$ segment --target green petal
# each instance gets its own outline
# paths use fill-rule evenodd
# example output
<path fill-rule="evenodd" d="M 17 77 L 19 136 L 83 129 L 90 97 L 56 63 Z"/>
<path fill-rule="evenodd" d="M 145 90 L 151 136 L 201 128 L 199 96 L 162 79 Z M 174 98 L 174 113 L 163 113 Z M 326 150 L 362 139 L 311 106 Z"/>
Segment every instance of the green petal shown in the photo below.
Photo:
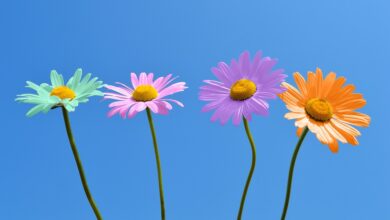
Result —
<path fill-rule="evenodd" d="M 48 92 L 43 88 L 32 82 L 28 81 L 26 82 L 27 84 L 27 86 L 25 87 L 30 88 L 36 91 L 37 92 L 39 96 L 47 96 L 48 94 Z"/>
<path fill-rule="evenodd" d="M 44 106 L 45 105 L 40 104 L 38 105 L 37 105 L 32 108 L 28 111 L 26 115 L 27 117 L 31 117 L 35 115 L 41 111 L 43 110 Z"/>
<path fill-rule="evenodd" d="M 39 85 L 41 86 L 40 87 L 47 91 L 49 93 L 53 90 L 52 86 L 48 85 L 47 83 L 43 83 Z"/>
<path fill-rule="evenodd" d="M 51 83 L 53 87 L 56 87 L 64 85 L 64 81 L 62 75 L 58 74 L 56 70 L 52 70 L 50 75 Z"/>
<path fill-rule="evenodd" d="M 90 78 L 91 77 L 91 73 L 87 73 L 89 74 L 85 75 L 83 79 L 81 80 L 80 84 L 86 84 Z"/>
<path fill-rule="evenodd" d="M 73 90 L 77 90 L 76 89 L 80 81 L 82 74 L 82 69 L 80 68 L 78 69 L 77 69 L 74 75 L 69 81 L 69 83 L 68 81 L 69 86 L 67 86 Z"/>

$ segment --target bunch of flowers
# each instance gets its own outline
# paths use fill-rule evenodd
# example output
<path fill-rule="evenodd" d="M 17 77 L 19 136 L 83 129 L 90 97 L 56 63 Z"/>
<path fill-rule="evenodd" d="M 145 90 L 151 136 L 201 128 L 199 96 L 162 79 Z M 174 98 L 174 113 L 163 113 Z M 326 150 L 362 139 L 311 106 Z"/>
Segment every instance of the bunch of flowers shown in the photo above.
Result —
<path fill-rule="evenodd" d="M 277 60 L 263 55 L 258 51 L 251 60 L 249 52 L 245 51 L 237 59 L 232 59 L 230 63 L 221 62 L 210 70 L 218 80 L 204 80 L 205 85 L 200 88 L 199 99 L 208 103 L 202 108 L 203 113 L 214 110 L 210 121 L 219 121 L 224 126 L 231 118 L 234 125 L 238 125 L 243 121 L 244 127 L 252 152 L 251 167 L 242 194 L 237 216 L 238 220 L 242 219 L 246 197 L 256 165 L 256 146 L 248 124 L 253 115 L 267 116 L 270 110 L 269 100 L 280 98 L 290 112 L 284 114 L 287 119 L 296 120 L 297 134 L 299 138 L 292 156 L 288 177 L 287 187 L 283 210 L 281 216 L 282 220 L 286 218 L 289 203 L 295 164 L 299 151 L 306 135 L 311 131 L 321 143 L 328 146 L 331 152 L 335 153 L 339 151 L 339 142 L 354 145 L 359 145 L 357 138 L 361 134 L 354 126 L 368 127 L 370 123 L 370 117 L 365 114 L 355 111 L 365 106 L 366 102 L 361 94 L 354 92 L 356 86 L 350 85 L 345 85 L 346 79 L 331 72 L 324 77 L 321 69 L 317 68 L 315 72 L 308 71 L 307 80 L 298 72 L 293 74 L 297 88 L 286 82 L 283 69 L 275 69 Z M 69 112 L 74 112 L 80 103 L 86 103 L 92 96 L 103 96 L 103 100 L 110 100 L 108 118 L 116 115 L 130 119 L 145 110 L 152 138 L 157 166 L 158 185 L 160 196 L 161 220 L 166 219 L 162 169 L 156 133 L 151 113 L 165 115 L 173 108 L 172 104 L 185 107 L 180 101 L 169 98 L 173 94 L 184 91 L 187 87 L 185 82 L 174 82 L 176 78 L 169 75 L 155 78 L 153 73 L 130 74 L 129 85 L 118 82 L 114 85 L 105 85 L 96 77 L 92 79 L 90 73 L 82 77 L 82 69 L 77 69 L 73 76 L 65 84 L 64 77 L 53 70 L 50 75 L 51 84 L 43 83 L 39 85 L 27 80 L 27 87 L 36 90 L 34 94 L 22 94 L 17 96 L 16 101 L 35 105 L 26 113 L 27 117 L 31 117 L 41 112 L 46 113 L 57 108 L 61 109 L 69 141 L 79 173 L 82 185 L 93 212 L 98 220 L 103 219 L 89 189 L 86 177 L 74 139 L 70 123 Z M 103 86 L 107 91 L 99 91 Z"/>

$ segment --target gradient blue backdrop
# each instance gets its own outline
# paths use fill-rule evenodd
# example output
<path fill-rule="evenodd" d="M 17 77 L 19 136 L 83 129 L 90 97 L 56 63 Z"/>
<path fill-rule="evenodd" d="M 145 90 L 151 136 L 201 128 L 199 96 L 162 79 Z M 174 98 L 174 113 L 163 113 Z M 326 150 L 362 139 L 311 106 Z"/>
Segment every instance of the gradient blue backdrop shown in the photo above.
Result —
<path fill-rule="evenodd" d="M 305 72 L 320 67 L 326 72 L 333 71 L 346 77 L 369 102 L 362 111 L 372 116 L 372 123 L 368 129 L 361 129 L 360 146 L 342 145 L 339 154 L 333 154 L 310 134 L 305 141 L 298 159 L 288 219 L 343 220 L 355 220 L 390 219 L 389 137 L 388 70 L 390 50 L 389 1 L 330 0 L 326 1 L 162 1 L 40 1 L 3 1 L 0 8 L 1 126 L 0 179 L 0 220 L 42 220 L 95 219 L 82 189 L 59 109 L 27 119 L 24 115 L 31 106 L 13 102 L 16 94 L 31 92 L 24 87 L 26 79 L 39 83 L 48 81 L 50 70 L 55 69 L 68 78 L 78 66 L 111 84 L 117 81 L 129 82 L 129 73 L 145 71 L 161 75 L 173 73 L 188 83 L 190 89 L 174 96 L 185 103 L 185 108 L 175 107 L 168 116 L 154 116 L 160 146 L 166 197 L 167 220 L 224 220 L 235 219 L 243 186 L 250 166 L 250 149 L 242 124 L 238 127 L 209 122 L 210 113 L 201 113 L 202 102 L 198 101 L 197 94 L 203 79 L 215 79 L 209 69 L 221 60 L 229 61 L 246 49 L 253 53 L 261 49 L 266 55 L 279 58 L 278 67 L 285 69 L 291 83 L 293 71 Z M 114 220 L 134 219 L 139 220 L 159 219 L 160 211 L 154 154 L 146 114 L 142 113 L 130 120 L 106 117 L 108 103 L 94 98 L 70 115 L 75 136 L 92 192 L 105 219 Z M 258 148 L 258 163 L 247 199 L 244 219 L 278 220 L 282 209 L 289 163 L 297 139 L 293 122 L 282 118 L 287 111 L 280 100 L 271 101 L 270 117 L 255 117 L 250 124 Z"/>

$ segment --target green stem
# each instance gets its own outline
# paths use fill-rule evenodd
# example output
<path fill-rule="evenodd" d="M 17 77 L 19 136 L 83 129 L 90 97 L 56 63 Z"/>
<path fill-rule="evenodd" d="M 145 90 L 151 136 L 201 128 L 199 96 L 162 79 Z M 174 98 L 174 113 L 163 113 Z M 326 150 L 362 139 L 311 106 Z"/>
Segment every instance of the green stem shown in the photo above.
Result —
<path fill-rule="evenodd" d="M 67 131 L 68 137 L 71 147 L 77 166 L 84 190 L 90 204 L 98 220 L 102 220 L 103 219 L 98 209 L 90 192 L 84 172 L 83 168 L 77 149 L 73 136 L 72 132 L 69 118 L 67 110 L 62 106 L 62 110 L 63 116 Z"/>
<path fill-rule="evenodd" d="M 158 174 L 159 187 L 160 197 L 161 215 L 161 219 L 164 220 L 165 220 L 165 211 L 164 194 L 163 189 L 162 172 L 160 159 L 157 141 L 154 127 L 152 117 L 151 112 L 149 108 L 146 108 L 147 115 L 151 132 L 153 140 L 155 154 L 157 166 Z"/>
<path fill-rule="evenodd" d="M 252 152 L 252 162 L 250 170 L 241 199 L 240 208 L 238 213 L 237 220 L 241 220 L 245 202 L 246 196 L 251 180 L 252 176 L 254 172 L 256 161 L 256 151 L 255 144 L 252 137 L 248 124 L 247 120 L 243 116 L 243 120 L 247 136 L 249 140 L 251 146 Z"/>
<path fill-rule="evenodd" d="M 283 212 L 281 218 L 281 220 L 285 220 L 288 208 L 291 190 L 293 176 L 294 168 L 296 160 L 298 154 L 302 143 L 305 137 L 308 132 L 308 127 L 305 127 L 301 135 L 297 144 L 294 152 L 292 157 L 289 171 L 289 175 L 288 180 L 287 189 L 284 206 Z"/>

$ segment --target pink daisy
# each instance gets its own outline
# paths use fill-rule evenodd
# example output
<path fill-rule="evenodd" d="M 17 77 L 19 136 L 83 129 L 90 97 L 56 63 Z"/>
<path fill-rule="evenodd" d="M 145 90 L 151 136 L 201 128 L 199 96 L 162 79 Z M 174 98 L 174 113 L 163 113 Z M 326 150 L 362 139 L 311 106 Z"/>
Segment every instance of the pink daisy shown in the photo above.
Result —
<path fill-rule="evenodd" d="M 184 105 L 180 102 L 173 99 L 167 99 L 166 97 L 175 93 L 183 91 L 186 89 L 185 82 L 179 82 L 168 86 L 175 78 L 170 74 L 165 77 L 160 77 L 153 81 L 154 74 L 152 73 L 147 74 L 143 71 L 138 78 L 135 73 L 131 73 L 131 81 L 132 87 L 127 86 L 122 83 L 116 82 L 121 86 L 105 85 L 106 88 L 113 91 L 104 93 L 104 99 L 116 100 L 108 105 L 111 109 L 108 113 L 108 117 L 112 117 L 113 115 L 118 114 L 123 118 L 133 118 L 137 113 L 149 108 L 152 112 L 160 114 L 167 114 L 172 109 L 172 105 L 168 102 L 172 102 L 184 108 Z"/>

